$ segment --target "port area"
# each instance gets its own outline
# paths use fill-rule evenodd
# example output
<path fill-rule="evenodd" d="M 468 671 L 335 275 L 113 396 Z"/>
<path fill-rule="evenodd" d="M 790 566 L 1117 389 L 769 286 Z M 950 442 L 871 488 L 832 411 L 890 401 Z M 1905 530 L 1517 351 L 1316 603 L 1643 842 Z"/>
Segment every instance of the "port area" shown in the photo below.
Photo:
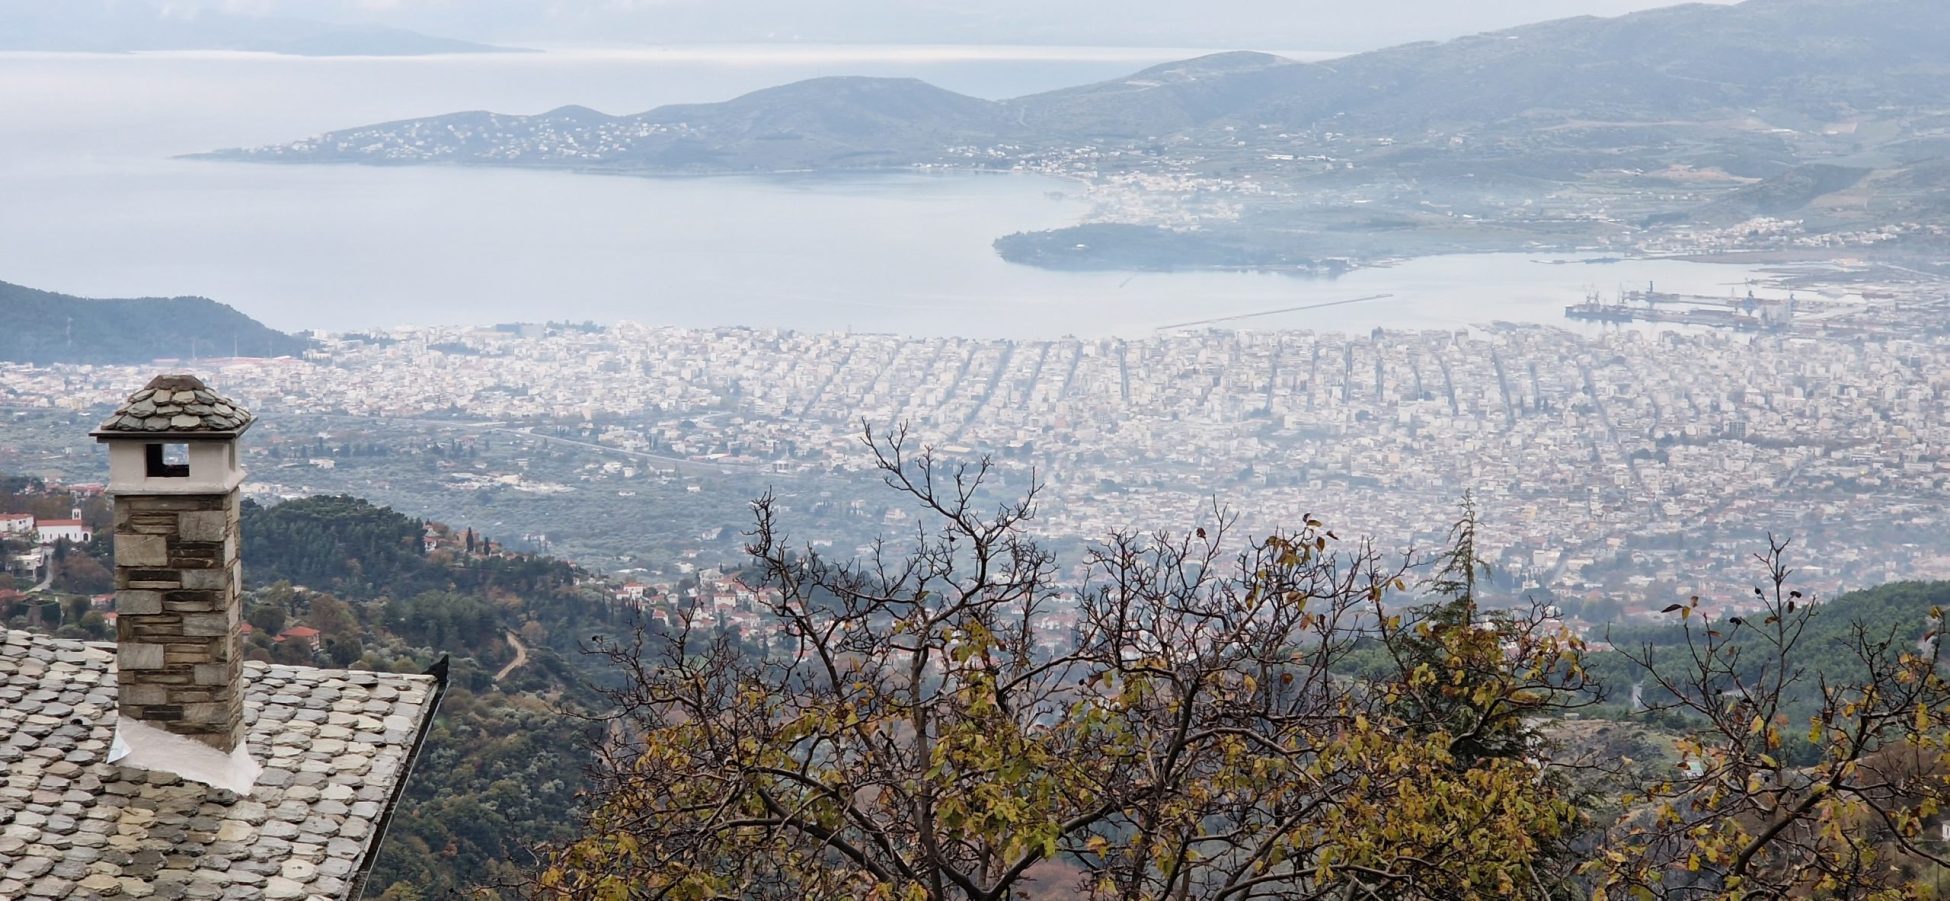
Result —
<path fill-rule="evenodd" d="M 1939 331 L 1945 313 L 1950 312 L 1950 300 L 1939 285 L 1936 290 L 1850 291 L 1835 290 L 1787 291 L 1784 296 L 1762 296 L 1750 285 L 1720 296 L 1658 291 L 1655 284 L 1639 290 L 1621 289 L 1609 298 L 1596 291 L 1587 293 L 1584 302 L 1565 306 L 1565 316 L 1573 320 L 1616 324 L 1645 323 L 1716 328 L 1807 337 L 1893 337 L 1915 334 L 1914 328 L 1935 322 Z"/>

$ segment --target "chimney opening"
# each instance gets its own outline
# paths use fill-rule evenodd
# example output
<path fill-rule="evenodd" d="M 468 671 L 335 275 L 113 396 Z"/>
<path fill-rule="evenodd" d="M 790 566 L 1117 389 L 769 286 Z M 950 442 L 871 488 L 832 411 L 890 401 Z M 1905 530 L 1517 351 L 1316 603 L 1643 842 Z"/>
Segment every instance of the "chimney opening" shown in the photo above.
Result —
<path fill-rule="evenodd" d="M 153 443 L 146 446 L 146 466 L 147 476 L 151 478 L 189 478 L 187 444 L 171 444 Z"/>

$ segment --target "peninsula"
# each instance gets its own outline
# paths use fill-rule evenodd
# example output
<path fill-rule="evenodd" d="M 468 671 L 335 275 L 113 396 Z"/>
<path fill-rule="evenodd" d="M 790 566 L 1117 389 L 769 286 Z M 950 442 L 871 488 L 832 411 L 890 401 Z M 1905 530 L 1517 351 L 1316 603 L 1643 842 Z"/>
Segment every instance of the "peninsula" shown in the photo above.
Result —
<path fill-rule="evenodd" d="M 1583 17 L 1309 63 L 1258 52 L 1221 53 L 1150 68 L 1120 79 L 998 101 L 965 96 L 912 79 L 833 77 L 788 84 L 717 103 L 673 105 L 621 117 L 574 105 L 530 116 L 467 112 L 352 128 L 275 146 L 215 151 L 206 158 L 268 162 L 517 166 L 615 174 L 737 174 L 891 169 L 1012 171 L 1061 176 L 1086 183 L 1096 210 L 1075 228 L 1011 236 L 997 245 L 1008 259 L 1061 268 L 1262 268 L 1314 270 L 1338 257 L 1359 263 L 1432 253 L 1507 250 L 1704 254 L 1733 250 L 1828 254 L 1839 248 L 1926 263 L 1950 219 L 1938 189 L 1950 172 L 1950 122 L 1940 110 L 1950 74 L 1937 63 L 1950 40 L 1950 8 L 1933 0 L 1750 0 L 1733 6 L 1687 5 L 1610 18 Z"/>
<path fill-rule="evenodd" d="M 0 282 L 0 360 L 44 365 L 60 363 L 137 363 L 160 359 L 188 359 L 236 355 L 272 357 L 301 355 L 312 341 L 272 329 L 229 306 L 203 297 L 88 299 Z"/>

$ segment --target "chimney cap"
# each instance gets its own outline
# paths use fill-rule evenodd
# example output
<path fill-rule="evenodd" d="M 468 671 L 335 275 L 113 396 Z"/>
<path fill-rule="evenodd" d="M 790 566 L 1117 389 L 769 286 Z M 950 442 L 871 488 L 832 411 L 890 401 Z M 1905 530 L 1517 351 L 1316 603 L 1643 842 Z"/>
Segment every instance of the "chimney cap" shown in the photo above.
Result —
<path fill-rule="evenodd" d="M 209 438 L 231 439 L 241 435 L 254 421 L 254 415 L 235 402 L 216 393 L 195 376 L 188 374 L 165 374 L 156 376 L 142 389 L 131 395 L 92 435 L 99 440 L 135 438 L 156 439 L 189 438 Z"/>

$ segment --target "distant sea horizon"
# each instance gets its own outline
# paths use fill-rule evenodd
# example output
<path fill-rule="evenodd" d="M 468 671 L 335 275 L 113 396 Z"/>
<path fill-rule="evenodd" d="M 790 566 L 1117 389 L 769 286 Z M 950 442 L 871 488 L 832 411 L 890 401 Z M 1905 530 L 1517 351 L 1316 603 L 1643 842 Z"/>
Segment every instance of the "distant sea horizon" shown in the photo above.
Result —
<path fill-rule="evenodd" d="M 470 109 L 526 114 L 573 104 L 625 115 L 668 103 L 713 101 L 807 77 L 841 74 L 914 77 L 975 96 L 998 98 L 1102 80 L 1210 50 L 973 45 L 693 45 L 558 49 L 541 53 L 338 58 L 188 51 L 118 54 L 0 53 L 0 280 L 84 296 L 207 295 L 281 330 L 356 331 L 401 325 L 560 320 L 996 337 L 1143 335 L 1165 325 L 1311 305 L 1311 310 L 1227 321 L 1227 328 L 1453 328 L 1497 319 L 1565 325 L 1560 312 L 1588 292 L 1657 279 L 1665 289 L 1715 293 L 1759 274 L 1742 268 L 1655 260 L 1573 268 L 1529 263 L 1530 255 L 1428 258 L 1324 281 L 1258 272 L 1052 272 L 1002 262 L 990 242 L 1010 232 L 1074 225 L 1091 212 L 1079 183 L 1025 175 L 888 173 L 659 179 L 486 168 L 273 165 L 182 160 L 180 154 L 285 141 L 339 128 Z M 1386 300 L 1337 303 L 1380 293 Z"/>

